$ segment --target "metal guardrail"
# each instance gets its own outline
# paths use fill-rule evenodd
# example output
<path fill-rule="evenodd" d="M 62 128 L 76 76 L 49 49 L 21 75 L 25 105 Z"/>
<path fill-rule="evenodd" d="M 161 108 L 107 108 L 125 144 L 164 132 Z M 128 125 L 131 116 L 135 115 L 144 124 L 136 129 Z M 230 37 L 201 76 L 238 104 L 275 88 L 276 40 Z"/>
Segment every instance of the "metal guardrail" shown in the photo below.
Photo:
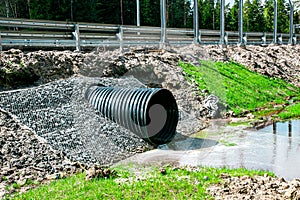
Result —
<path fill-rule="evenodd" d="M 123 48 L 125 46 L 150 45 L 159 45 L 161 41 L 161 27 L 133 26 L 124 26 L 111 24 L 79 23 L 55 21 L 0 18 L 0 50 L 11 48 L 34 48 L 32 47 L 66 48 L 75 49 L 79 51 L 82 49 L 103 46 L 110 46 Z M 167 28 L 167 42 L 172 45 L 187 45 L 195 42 L 194 33 L 195 31 L 191 29 L 173 28 Z M 269 44 L 273 42 L 273 33 L 262 33 L 251 32 L 243 34 L 242 45 L 252 44 Z M 220 30 L 204 30 L 200 29 L 197 43 L 202 44 L 220 44 Z M 225 32 L 225 44 L 239 44 L 239 32 Z M 277 34 L 277 40 L 278 44 L 289 44 L 289 34 Z M 298 39 L 300 34 L 293 34 L 293 44 L 299 44 Z"/>

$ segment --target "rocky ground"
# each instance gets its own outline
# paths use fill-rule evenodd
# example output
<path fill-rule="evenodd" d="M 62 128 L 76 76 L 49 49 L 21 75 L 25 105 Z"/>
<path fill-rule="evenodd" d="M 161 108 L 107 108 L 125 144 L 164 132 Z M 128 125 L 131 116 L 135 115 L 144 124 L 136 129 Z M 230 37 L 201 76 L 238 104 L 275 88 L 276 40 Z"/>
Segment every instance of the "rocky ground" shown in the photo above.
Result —
<path fill-rule="evenodd" d="M 298 200 L 300 199 L 300 180 L 296 179 L 288 181 L 282 178 L 271 177 L 266 174 L 263 176 L 257 176 L 251 177 L 247 176 L 237 177 L 231 177 L 225 174 L 221 175 L 223 182 L 219 184 L 211 186 L 208 190 L 213 197 L 218 200 L 244 199 L 263 200 L 279 200 L 283 199 L 285 200 L 289 199 Z"/>
<path fill-rule="evenodd" d="M 50 51 L 24 52 L 14 49 L 0 53 L 0 89 L 4 91 L 0 93 L 0 128 L 0 165 L 1 169 L 0 178 L 0 197 L 9 190 L 4 189 L 14 183 L 24 184 L 29 180 L 47 180 L 51 174 L 55 176 L 67 170 L 70 174 L 83 169 L 77 164 L 72 164 L 73 160 L 86 164 L 97 163 L 103 165 L 108 165 L 138 152 L 153 148 L 136 136 L 118 125 L 107 120 L 88 105 L 84 100 L 83 95 L 87 86 L 94 83 L 107 85 L 133 87 L 161 87 L 169 89 L 174 94 L 180 110 L 181 118 L 177 131 L 184 135 L 203 129 L 206 125 L 202 119 L 209 117 L 209 111 L 204 104 L 207 94 L 202 90 L 203 95 L 197 95 L 196 87 L 186 82 L 177 62 L 181 61 L 199 64 L 199 60 L 204 59 L 223 61 L 235 61 L 243 64 L 253 71 L 272 77 L 281 78 L 300 87 L 300 46 L 270 46 L 266 47 L 256 46 L 239 47 L 235 46 L 191 46 L 161 50 L 149 48 L 139 48 L 109 51 L 97 50 L 90 52 Z M 215 186 L 212 194 L 226 198 L 221 195 L 232 195 L 236 189 L 232 189 L 232 193 L 224 192 L 224 185 Z M 229 179 L 234 183 L 240 184 L 239 179 Z M 264 184 L 279 181 L 271 179 Z M 267 192 L 269 187 L 264 187 Z M 13 90 L 19 88 L 24 89 Z"/>
<path fill-rule="evenodd" d="M 0 199 L 6 192 L 13 192 L 21 187 L 36 181 L 42 182 L 40 181 L 64 177 L 64 176 L 78 172 L 81 172 L 84 168 L 75 162 L 71 162 L 62 152 L 54 150 L 44 139 L 38 136 L 30 129 L 22 124 L 10 114 L 5 111 L 1 110 L 0 115 L 0 169 Z"/>

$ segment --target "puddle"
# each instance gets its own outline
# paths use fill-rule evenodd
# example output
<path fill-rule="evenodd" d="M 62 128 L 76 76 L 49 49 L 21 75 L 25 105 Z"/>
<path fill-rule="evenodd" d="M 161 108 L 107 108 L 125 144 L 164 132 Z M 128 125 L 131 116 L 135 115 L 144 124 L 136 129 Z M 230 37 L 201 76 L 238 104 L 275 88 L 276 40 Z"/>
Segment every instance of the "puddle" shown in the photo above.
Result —
<path fill-rule="evenodd" d="M 213 125 L 206 131 L 205 138 L 190 137 L 183 138 L 182 140 L 174 141 L 167 145 L 161 146 L 157 149 L 137 155 L 121 162 L 125 163 L 130 162 L 141 164 L 161 164 L 172 163 L 181 166 L 189 165 L 196 166 L 200 165 L 207 166 L 220 167 L 224 166 L 233 168 L 242 167 L 249 169 L 259 169 L 272 171 L 278 176 L 290 180 L 294 178 L 300 178 L 300 120 L 294 120 L 294 121 L 282 123 L 277 123 L 256 131 L 244 130 L 242 126 L 234 127 Z"/>
<path fill-rule="evenodd" d="M 281 135 L 291 137 L 300 137 L 300 120 L 291 120 L 293 121 L 284 122 L 280 122 L 274 123 L 271 125 L 262 129 L 261 130 L 261 131 L 268 132 L 273 132 L 273 134 Z"/>

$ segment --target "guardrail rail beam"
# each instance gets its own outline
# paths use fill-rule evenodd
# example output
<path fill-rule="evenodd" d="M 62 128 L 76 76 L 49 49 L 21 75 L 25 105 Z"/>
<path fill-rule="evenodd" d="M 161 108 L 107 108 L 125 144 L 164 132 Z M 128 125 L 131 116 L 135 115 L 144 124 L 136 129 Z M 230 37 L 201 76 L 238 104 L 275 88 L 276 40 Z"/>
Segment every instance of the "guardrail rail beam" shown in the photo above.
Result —
<path fill-rule="evenodd" d="M 163 47 L 168 43 L 172 45 L 189 45 L 193 43 L 205 44 L 219 44 L 224 45 L 245 44 L 253 44 L 255 45 L 277 43 L 278 40 L 280 44 L 291 44 L 291 35 L 287 33 L 277 35 L 277 27 L 275 26 L 273 33 L 248 32 L 248 33 L 243 32 L 242 42 L 240 38 L 241 31 L 225 31 L 224 26 L 224 18 L 222 18 L 223 23 L 220 24 L 220 30 L 214 30 L 198 29 L 195 23 L 193 29 L 179 28 L 166 28 L 166 17 L 162 22 L 161 27 L 150 27 L 144 26 L 140 27 L 136 26 L 108 24 L 86 23 L 70 23 L 55 21 L 37 20 L 15 19 L 0 18 L 0 49 L 5 50 L 11 48 L 25 48 L 29 49 L 44 48 L 65 48 L 80 51 L 84 49 L 89 49 L 101 46 L 120 47 L 122 50 L 124 45 L 129 46 L 152 45 Z M 299 43 L 300 34 L 296 34 L 293 29 L 292 42 L 294 44 Z M 300 24 L 295 24 L 292 29 L 300 28 Z M 161 0 L 162 4 L 167 0 Z M 19 30 L 14 29 L 20 26 Z M 276 25 L 276 19 L 273 24 Z"/>

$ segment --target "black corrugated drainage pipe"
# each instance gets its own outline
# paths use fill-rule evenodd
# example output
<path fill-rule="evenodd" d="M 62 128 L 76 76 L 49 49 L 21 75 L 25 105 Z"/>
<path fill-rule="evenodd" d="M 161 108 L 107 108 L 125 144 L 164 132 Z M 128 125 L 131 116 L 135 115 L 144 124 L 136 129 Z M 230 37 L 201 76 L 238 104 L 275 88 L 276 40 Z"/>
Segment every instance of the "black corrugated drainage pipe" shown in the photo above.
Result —
<path fill-rule="evenodd" d="M 178 123 L 178 109 L 175 98 L 169 90 L 158 88 L 141 88 L 135 89 L 92 86 L 87 90 L 85 98 L 99 111 L 105 116 L 122 126 L 130 130 L 137 135 L 150 143 L 157 145 L 168 143 L 173 139 L 176 133 L 176 127 Z"/>

